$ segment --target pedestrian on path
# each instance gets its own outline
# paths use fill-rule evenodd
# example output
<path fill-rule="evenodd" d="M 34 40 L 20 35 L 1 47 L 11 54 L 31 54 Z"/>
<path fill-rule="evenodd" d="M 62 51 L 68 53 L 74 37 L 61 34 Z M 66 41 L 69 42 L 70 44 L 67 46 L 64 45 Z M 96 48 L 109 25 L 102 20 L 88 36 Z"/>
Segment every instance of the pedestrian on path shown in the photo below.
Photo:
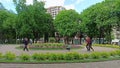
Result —
<path fill-rule="evenodd" d="M 88 35 L 86 38 L 86 45 L 87 51 L 90 51 L 91 48 L 93 52 L 94 50 L 92 46 L 92 40 Z"/>
<path fill-rule="evenodd" d="M 26 38 L 23 40 L 24 46 L 23 50 L 25 51 L 25 50 L 29 51 L 28 46 L 28 42 L 29 44 L 28 38 Z"/>

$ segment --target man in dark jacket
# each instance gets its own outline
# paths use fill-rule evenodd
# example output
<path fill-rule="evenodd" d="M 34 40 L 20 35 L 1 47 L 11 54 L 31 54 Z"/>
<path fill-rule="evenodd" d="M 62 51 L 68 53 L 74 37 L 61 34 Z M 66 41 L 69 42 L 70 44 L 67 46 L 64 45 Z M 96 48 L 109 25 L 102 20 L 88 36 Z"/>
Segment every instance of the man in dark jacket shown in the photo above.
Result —
<path fill-rule="evenodd" d="M 26 48 L 27 51 L 29 51 L 28 48 L 28 44 L 29 42 L 27 38 L 26 37 L 23 41 L 24 45 L 24 50 L 23 48 L 24 52 Z"/>

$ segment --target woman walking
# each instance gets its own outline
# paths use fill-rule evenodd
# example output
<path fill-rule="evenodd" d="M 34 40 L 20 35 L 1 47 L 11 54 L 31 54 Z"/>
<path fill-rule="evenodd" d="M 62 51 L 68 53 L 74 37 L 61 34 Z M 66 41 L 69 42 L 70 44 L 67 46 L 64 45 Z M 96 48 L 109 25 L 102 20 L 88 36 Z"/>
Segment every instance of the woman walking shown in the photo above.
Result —
<path fill-rule="evenodd" d="M 92 40 L 88 35 L 86 38 L 86 45 L 87 51 L 90 51 L 91 48 L 93 52 L 94 50 L 92 46 Z"/>

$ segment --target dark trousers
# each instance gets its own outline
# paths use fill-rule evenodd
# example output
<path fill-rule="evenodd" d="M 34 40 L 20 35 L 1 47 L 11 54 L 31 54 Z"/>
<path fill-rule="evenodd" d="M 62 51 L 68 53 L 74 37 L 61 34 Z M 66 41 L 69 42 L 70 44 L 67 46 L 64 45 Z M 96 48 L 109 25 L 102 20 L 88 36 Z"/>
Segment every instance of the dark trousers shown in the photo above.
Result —
<path fill-rule="evenodd" d="M 27 45 L 25 45 L 23 50 L 25 51 L 25 50 L 29 51 Z"/>
<path fill-rule="evenodd" d="M 88 52 L 89 51 L 90 51 L 91 48 L 93 52 L 95 50 L 92 48 L 92 44 L 91 43 L 87 43 L 86 47 Z"/>
<path fill-rule="evenodd" d="M 88 52 L 89 50 L 90 52 L 90 48 L 88 42 L 86 46 Z"/>

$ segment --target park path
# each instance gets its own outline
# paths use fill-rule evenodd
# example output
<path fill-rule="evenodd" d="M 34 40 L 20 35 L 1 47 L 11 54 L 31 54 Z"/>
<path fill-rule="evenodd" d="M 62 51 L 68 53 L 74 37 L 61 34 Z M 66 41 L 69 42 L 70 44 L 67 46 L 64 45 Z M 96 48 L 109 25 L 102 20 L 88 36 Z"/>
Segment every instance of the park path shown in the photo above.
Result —
<path fill-rule="evenodd" d="M 64 50 L 29 50 L 29 52 L 25 51 L 24 51 L 21 49 L 17 49 L 15 48 L 21 45 L 0 45 L 0 52 L 4 54 L 7 52 L 9 52 L 9 51 L 16 54 L 17 55 L 21 55 L 19 54 L 25 53 L 30 54 L 30 55 L 34 53 L 49 53 L 47 52 L 52 53 L 65 53 L 70 51 Z M 99 47 L 93 47 L 95 50 L 95 52 L 106 51 L 110 51 L 117 50 L 113 48 Z M 73 52 L 86 53 L 90 53 L 86 50 L 85 46 L 83 49 L 73 49 L 69 52 Z"/>
<path fill-rule="evenodd" d="M 115 60 L 113 61 L 108 61 L 102 62 L 98 62 L 84 63 L 68 63 L 54 64 L 14 64 L 10 63 L 12 64 L 8 63 L 10 64 L 4 63 L 0 63 L 0 68 L 120 68 L 120 60 Z"/>

